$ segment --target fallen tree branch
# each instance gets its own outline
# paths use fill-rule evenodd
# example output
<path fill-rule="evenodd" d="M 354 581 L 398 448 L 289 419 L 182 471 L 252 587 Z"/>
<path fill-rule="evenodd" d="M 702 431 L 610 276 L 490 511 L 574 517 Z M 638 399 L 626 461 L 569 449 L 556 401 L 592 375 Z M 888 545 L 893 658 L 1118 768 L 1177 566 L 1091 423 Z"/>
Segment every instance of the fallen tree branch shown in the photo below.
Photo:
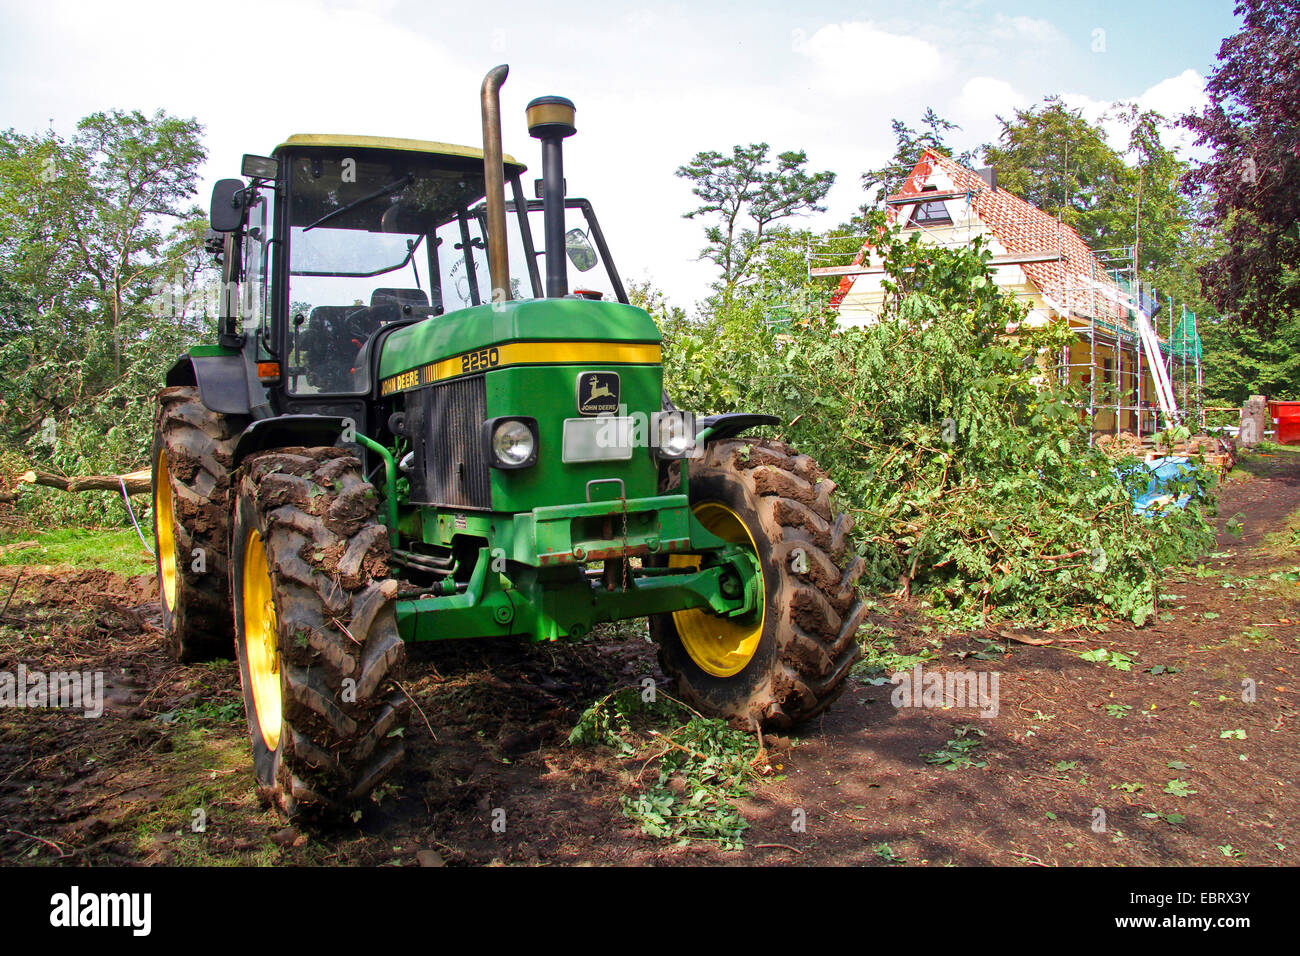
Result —
<path fill-rule="evenodd" d="M 15 480 L 20 483 L 34 484 L 56 488 L 68 492 L 76 492 L 100 490 L 120 491 L 124 485 L 129 494 L 142 494 L 149 493 L 151 489 L 151 473 L 149 469 L 143 469 L 120 475 L 99 475 L 70 477 L 33 470 L 26 471 Z"/>

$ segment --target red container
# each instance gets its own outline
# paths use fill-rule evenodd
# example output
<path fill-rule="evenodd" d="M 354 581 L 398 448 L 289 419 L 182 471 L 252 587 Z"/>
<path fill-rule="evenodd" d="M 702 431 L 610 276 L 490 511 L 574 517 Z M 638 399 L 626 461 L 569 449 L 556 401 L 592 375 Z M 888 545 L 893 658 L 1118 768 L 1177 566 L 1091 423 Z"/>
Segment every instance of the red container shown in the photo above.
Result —
<path fill-rule="evenodd" d="M 1300 401 L 1273 401 L 1268 404 L 1270 417 L 1272 418 L 1275 430 L 1274 440 L 1278 443 L 1286 445 L 1300 444 Z"/>

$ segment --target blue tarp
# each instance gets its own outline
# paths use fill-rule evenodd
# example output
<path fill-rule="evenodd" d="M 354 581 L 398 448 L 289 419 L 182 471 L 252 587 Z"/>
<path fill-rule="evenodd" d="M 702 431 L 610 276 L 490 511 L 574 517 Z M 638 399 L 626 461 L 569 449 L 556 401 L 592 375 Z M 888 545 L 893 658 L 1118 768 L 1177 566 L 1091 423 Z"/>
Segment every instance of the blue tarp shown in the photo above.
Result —
<path fill-rule="evenodd" d="M 1151 460 L 1124 472 L 1117 471 L 1117 475 L 1122 478 L 1132 475 L 1137 479 L 1135 483 L 1140 486 L 1142 470 L 1147 470 L 1149 475 L 1144 492 L 1134 494 L 1134 514 L 1158 514 L 1173 508 L 1183 509 L 1195 497 L 1201 497 L 1203 493 L 1197 478 L 1197 470 L 1187 457 L 1172 456 Z"/>

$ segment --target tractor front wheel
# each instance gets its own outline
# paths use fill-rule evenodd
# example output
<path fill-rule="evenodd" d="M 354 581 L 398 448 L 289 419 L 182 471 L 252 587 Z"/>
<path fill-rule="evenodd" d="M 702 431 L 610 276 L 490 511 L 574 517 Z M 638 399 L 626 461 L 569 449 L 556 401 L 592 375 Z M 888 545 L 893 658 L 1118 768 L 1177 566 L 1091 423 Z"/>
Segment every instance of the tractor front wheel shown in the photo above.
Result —
<path fill-rule="evenodd" d="M 405 754 L 402 736 L 409 704 L 398 684 L 406 654 L 393 614 L 397 582 L 387 576 L 388 530 L 376 519 L 377 492 L 362 476 L 360 461 L 344 450 L 335 448 L 288 448 L 249 457 L 238 474 L 231 552 L 236 649 L 256 775 L 264 793 L 290 818 L 336 819 L 394 772 Z"/>
<path fill-rule="evenodd" d="M 727 618 L 697 607 L 651 618 L 651 631 L 660 648 L 661 665 L 687 703 L 705 713 L 773 729 L 786 729 L 820 713 L 837 697 L 858 651 L 855 636 L 866 610 L 858 596 L 856 584 L 865 564 L 848 545 L 851 517 L 833 514 L 830 497 L 835 486 L 809 456 L 797 454 L 781 442 L 759 439 L 734 439 L 715 442 L 690 467 L 690 504 L 697 519 L 708 531 L 751 552 L 761 571 L 761 608 L 744 618 Z M 699 564 L 698 555 L 673 555 L 669 565 Z M 674 474 L 667 490 L 681 483 Z"/>

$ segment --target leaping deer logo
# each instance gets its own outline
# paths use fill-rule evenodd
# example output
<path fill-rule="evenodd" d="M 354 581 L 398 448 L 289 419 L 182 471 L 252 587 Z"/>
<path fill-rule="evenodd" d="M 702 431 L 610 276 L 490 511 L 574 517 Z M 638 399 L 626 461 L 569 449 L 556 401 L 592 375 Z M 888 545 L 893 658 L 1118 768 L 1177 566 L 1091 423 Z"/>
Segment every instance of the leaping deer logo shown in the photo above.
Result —
<path fill-rule="evenodd" d="M 590 391 L 587 400 L 588 402 L 592 402 L 599 398 L 606 397 L 613 399 L 615 397 L 608 386 L 599 384 L 599 378 L 593 375 L 589 380 Z"/>

